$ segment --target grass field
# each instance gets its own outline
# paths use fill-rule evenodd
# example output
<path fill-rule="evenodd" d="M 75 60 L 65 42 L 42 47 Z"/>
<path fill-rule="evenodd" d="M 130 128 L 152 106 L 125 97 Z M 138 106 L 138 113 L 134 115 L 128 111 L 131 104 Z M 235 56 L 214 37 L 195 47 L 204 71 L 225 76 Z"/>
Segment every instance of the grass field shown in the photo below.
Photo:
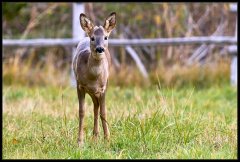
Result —
<path fill-rule="evenodd" d="M 93 105 L 88 94 L 86 97 L 86 114 L 84 119 L 85 141 L 85 148 L 79 149 L 77 145 L 78 117 L 78 102 L 75 88 L 49 87 L 7 86 L 3 86 L 3 159 L 20 159 L 33 158 L 56 159 L 104 159 L 108 158 L 119 159 L 131 159 L 136 158 L 143 159 L 216 159 L 237 159 L 237 89 L 227 84 L 220 86 L 214 86 L 210 88 L 197 89 L 189 87 L 178 89 L 159 88 L 155 87 L 142 89 L 135 87 L 123 88 L 111 86 L 109 87 L 106 100 L 108 119 L 111 135 L 110 143 L 104 142 L 102 128 L 100 122 L 100 138 L 98 143 L 94 143 L 91 139 L 93 126 Z"/>

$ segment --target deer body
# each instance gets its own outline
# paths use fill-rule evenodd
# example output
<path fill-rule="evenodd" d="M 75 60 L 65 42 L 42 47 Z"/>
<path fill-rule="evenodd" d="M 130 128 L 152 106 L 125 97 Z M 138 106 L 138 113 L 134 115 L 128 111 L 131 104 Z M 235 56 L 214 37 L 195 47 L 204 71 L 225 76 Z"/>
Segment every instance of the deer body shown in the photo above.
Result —
<path fill-rule="evenodd" d="M 76 51 L 75 56 L 73 60 L 73 65 L 74 71 L 78 85 L 79 86 L 83 88 L 87 93 L 94 94 L 99 94 L 105 92 L 109 74 L 110 62 L 111 62 L 110 57 L 108 50 L 105 50 L 105 55 L 103 59 L 99 60 L 94 59 L 92 55 L 91 54 L 90 45 L 89 47 L 90 41 L 90 40 L 85 38 L 79 44 Z"/>
<path fill-rule="evenodd" d="M 80 23 L 83 29 L 87 34 L 89 36 L 80 41 L 77 47 L 75 55 L 73 59 L 72 67 L 74 72 L 77 84 L 77 91 L 79 103 L 79 134 L 78 141 L 79 145 L 83 145 L 83 120 L 85 111 L 84 106 L 85 93 L 88 93 L 91 97 L 94 104 L 94 124 L 93 135 L 95 140 L 99 133 L 98 123 L 99 111 L 100 107 L 100 115 L 104 132 L 104 137 L 108 140 L 110 135 L 106 119 L 105 101 L 105 97 L 107 86 L 109 73 L 109 69 L 111 64 L 111 59 L 110 54 L 108 50 L 108 37 L 111 31 L 115 26 L 115 13 L 112 13 L 105 21 L 104 26 L 96 26 L 94 27 L 91 21 L 84 14 L 80 14 Z"/>

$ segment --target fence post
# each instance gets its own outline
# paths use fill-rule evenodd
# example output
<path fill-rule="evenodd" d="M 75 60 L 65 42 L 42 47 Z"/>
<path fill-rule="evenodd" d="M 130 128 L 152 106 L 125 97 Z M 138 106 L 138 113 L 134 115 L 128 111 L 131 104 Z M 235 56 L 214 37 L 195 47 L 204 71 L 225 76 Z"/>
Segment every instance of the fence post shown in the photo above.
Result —
<path fill-rule="evenodd" d="M 231 46 L 229 48 L 229 52 L 234 55 L 233 56 L 231 63 L 231 77 L 230 75 L 231 83 L 232 85 L 236 85 L 237 87 L 237 50 L 238 50 L 236 45 Z M 237 4 L 233 3 L 235 4 L 231 4 L 230 7 L 231 13 L 232 11 L 235 15 L 236 13 L 236 22 L 235 33 L 235 37 L 237 40 L 237 16 L 236 12 L 237 14 Z M 232 50 L 233 49 L 235 50 Z"/>
<path fill-rule="evenodd" d="M 72 16 L 72 35 L 73 39 L 82 39 L 85 35 L 85 33 L 80 26 L 79 17 L 80 13 L 84 13 L 84 4 L 82 3 L 73 3 L 72 8 L 73 11 Z M 76 82 L 74 74 L 72 68 L 71 69 L 71 86 L 76 87 Z M 72 60 L 75 53 L 76 47 L 73 47 L 72 50 Z"/>

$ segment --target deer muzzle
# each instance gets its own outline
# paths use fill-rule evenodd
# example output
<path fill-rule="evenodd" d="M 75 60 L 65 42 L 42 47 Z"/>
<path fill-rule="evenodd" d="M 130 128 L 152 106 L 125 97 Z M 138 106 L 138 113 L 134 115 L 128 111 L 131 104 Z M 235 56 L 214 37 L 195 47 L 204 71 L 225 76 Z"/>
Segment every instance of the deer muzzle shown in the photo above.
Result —
<path fill-rule="evenodd" d="M 103 53 L 104 52 L 104 48 L 102 47 L 98 47 L 95 49 L 96 53 Z"/>

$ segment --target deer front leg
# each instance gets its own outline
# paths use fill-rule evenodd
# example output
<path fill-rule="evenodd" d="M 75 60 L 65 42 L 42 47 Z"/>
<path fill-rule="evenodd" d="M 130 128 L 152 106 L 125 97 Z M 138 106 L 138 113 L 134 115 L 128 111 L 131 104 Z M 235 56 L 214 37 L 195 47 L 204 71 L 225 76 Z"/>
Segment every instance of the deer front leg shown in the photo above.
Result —
<path fill-rule="evenodd" d="M 93 135 L 93 139 L 96 140 L 97 140 L 97 139 L 99 132 L 99 125 L 98 121 L 99 113 L 99 104 L 98 100 L 95 96 L 91 96 L 92 98 L 92 100 L 94 104 L 94 122 Z"/>
<path fill-rule="evenodd" d="M 83 145 L 84 134 L 83 129 L 83 120 L 85 112 L 84 107 L 85 92 L 83 88 L 79 87 L 79 84 L 77 87 L 77 91 L 79 103 L 79 130 L 78 141 L 78 145 L 81 146 Z"/>
<path fill-rule="evenodd" d="M 104 132 L 104 138 L 108 140 L 109 140 L 110 136 L 110 134 L 107 123 L 107 116 L 105 106 L 105 93 L 104 93 L 100 96 L 99 100 L 100 108 L 100 117 L 101 119 Z"/>

